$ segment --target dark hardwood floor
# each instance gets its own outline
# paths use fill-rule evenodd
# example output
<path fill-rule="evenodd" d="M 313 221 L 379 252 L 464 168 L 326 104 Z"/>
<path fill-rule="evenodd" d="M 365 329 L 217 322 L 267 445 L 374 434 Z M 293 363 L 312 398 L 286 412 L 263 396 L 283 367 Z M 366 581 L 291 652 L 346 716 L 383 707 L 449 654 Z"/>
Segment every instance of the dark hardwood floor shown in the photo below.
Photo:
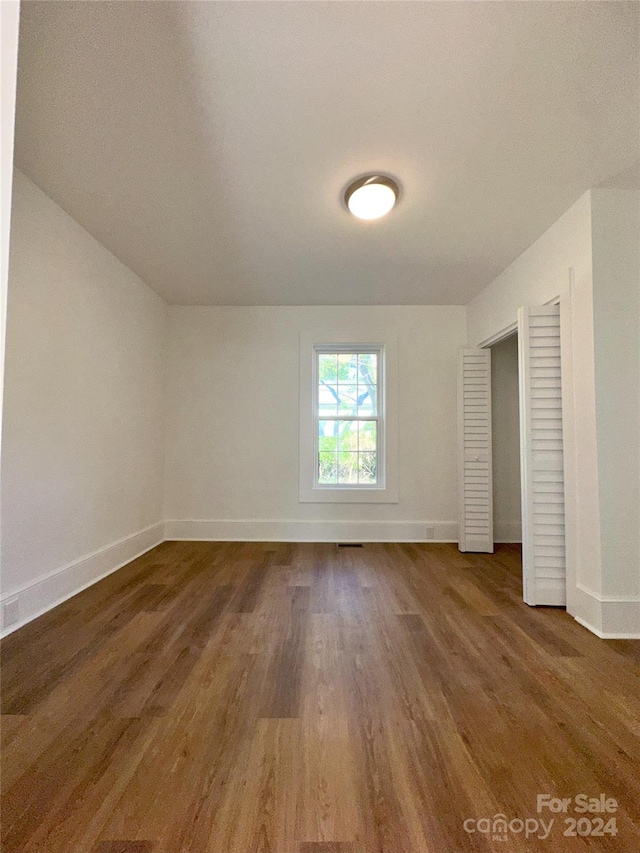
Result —
<path fill-rule="evenodd" d="M 640 851 L 640 643 L 598 640 L 559 609 L 530 609 L 521 602 L 519 550 L 502 545 L 493 556 L 461 554 L 451 545 L 371 545 L 344 549 L 330 544 L 166 543 L 12 635 L 2 642 L 2 833 L 4 853 L 464 853 L 468 851 Z M 617 810 L 603 815 L 574 813 L 576 795 L 600 796 L 617 799 Z M 537 812 L 537 794 L 573 799 L 566 813 Z M 509 821 L 506 840 L 480 830 L 499 812 Z M 589 835 L 565 836 L 570 817 Z M 532 822 L 555 818 L 547 838 Z"/>

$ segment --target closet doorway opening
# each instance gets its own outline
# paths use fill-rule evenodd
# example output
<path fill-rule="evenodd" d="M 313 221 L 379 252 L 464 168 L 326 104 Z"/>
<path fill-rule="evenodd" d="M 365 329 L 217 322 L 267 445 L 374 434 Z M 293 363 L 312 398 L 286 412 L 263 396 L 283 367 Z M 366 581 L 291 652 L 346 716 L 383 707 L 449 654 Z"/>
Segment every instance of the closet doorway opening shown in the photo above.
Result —
<path fill-rule="evenodd" d="M 518 341 L 517 332 L 513 333 L 491 346 L 491 386 L 493 511 L 494 544 L 498 545 L 509 544 L 515 551 L 522 543 L 522 538 L 519 393 Z"/>
<path fill-rule="evenodd" d="M 526 306 L 518 310 L 517 324 L 481 347 L 465 347 L 460 351 L 458 389 L 459 458 L 459 549 L 464 552 L 493 552 L 495 542 L 519 537 L 514 511 L 517 507 L 514 449 L 516 436 L 519 449 L 523 598 L 529 605 L 566 606 L 567 592 L 565 501 L 565 427 L 561 355 L 561 300 L 544 306 Z M 514 412 L 516 379 L 517 383 L 519 428 L 516 434 Z M 517 342 L 517 376 L 513 367 L 514 331 Z M 498 378 L 492 382 L 493 360 L 498 357 Z M 499 426 L 494 448 L 494 419 Z M 494 449 L 500 454 L 494 469 Z M 495 490 L 493 481 L 496 473 L 499 479 Z"/>

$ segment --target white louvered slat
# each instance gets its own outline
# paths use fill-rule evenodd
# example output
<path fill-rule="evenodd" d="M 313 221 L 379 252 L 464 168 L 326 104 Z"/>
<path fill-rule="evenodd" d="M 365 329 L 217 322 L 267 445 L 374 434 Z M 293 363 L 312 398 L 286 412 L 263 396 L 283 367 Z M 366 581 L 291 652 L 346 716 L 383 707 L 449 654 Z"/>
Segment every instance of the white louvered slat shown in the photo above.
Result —
<path fill-rule="evenodd" d="M 518 317 L 520 376 L 520 413 L 522 444 L 523 581 L 525 602 L 534 605 L 564 605 L 566 600 L 564 481 L 561 362 L 560 355 L 560 314 L 558 305 L 520 309 Z"/>
<path fill-rule="evenodd" d="M 491 423 L 490 350 L 464 349 L 460 352 L 458 390 L 459 410 L 459 546 L 461 551 L 493 552 L 493 516 L 491 450 Z"/>

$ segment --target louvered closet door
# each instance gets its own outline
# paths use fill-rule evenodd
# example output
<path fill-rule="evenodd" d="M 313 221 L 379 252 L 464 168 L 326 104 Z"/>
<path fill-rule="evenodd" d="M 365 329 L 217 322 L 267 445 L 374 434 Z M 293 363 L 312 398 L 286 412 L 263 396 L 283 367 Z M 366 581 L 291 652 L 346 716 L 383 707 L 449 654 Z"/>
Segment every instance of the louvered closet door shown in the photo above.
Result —
<path fill-rule="evenodd" d="M 530 605 L 566 605 L 565 523 L 560 332 L 560 306 L 523 307 L 518 314 L 522 497 L 523 541 L 523 576 L 524 600 Z"/>
<path fill-rule="evenodd" d="M 459 547 L 460 551 L 493 552 L 493 513 L 491 435 L 491 373 L 490 350 L 466 348 L 460 351 L 459 362 L 458 395 L 459 491 Z"/>

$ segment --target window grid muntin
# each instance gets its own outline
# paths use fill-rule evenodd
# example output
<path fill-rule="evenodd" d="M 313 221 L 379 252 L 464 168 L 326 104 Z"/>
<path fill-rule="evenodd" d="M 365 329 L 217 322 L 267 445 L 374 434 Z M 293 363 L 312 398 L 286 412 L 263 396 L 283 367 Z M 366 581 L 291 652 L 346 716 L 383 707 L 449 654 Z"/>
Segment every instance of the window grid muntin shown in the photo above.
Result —
<path fill-rule="evenodd" d="M 383 458 L 384 446 L 383 436 L 384 388 L 384 347 L 379 344 L 363 345 L 314 345 L 313 374 L 314 473 L 314 488 L 322 489 L 361 490 L 384 488 L 384 462 Z M 376 482 L 357 482 L 353 483 L 337 482 L 320 482 L 319 421 L 354 422 L 376 422 L 376 444 L 375 451 L 362 451 L 376 453 Z M 376 391 L 376 414 L 364 414 L 360 415 L 340 414 L 330 415 L 319 411 L 319 364 L 321 355 L 376 355 L 375 387 Z M 336 387 L 353 385 L 353 382 L 339 382 L 336 375 Z M 335 453 L 337 462 L 340 452 L 337 446 Z"/>

